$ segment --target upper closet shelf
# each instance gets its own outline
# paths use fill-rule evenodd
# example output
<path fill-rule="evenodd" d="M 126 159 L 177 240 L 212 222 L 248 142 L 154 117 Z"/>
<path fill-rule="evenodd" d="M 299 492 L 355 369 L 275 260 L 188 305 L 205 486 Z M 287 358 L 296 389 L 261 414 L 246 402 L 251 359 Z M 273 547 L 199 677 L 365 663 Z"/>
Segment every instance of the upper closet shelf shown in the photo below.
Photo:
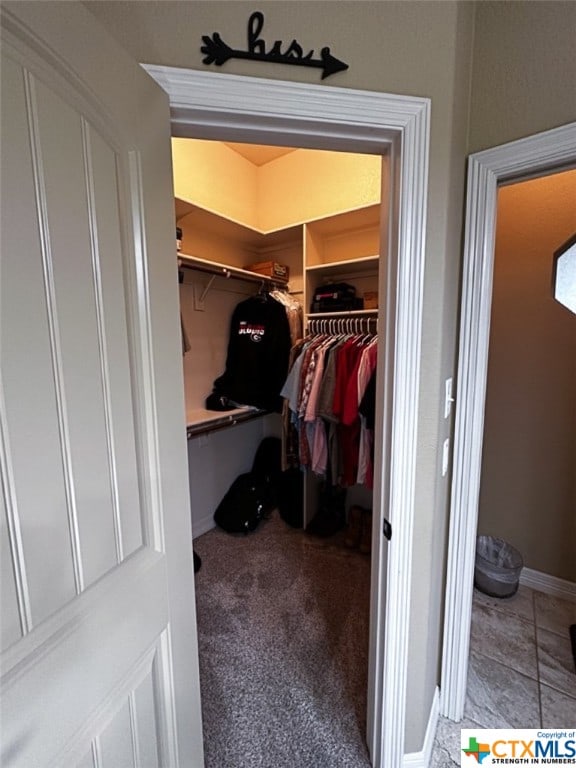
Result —
<path fill-rule="evenodd" d="M 310 321 L 316 318 L 354 317 L 359 317 L 378 316 L 378 308 L 373 309 L 351 310 L 338 310 L 330 312 L 319 312 L 309 313 L 307 316 Z"/>
<path fill-rule="evenodd" d="M 310 265 L 306 267 L 307 272 L 314 272 L 321 273 L 323 276 L 333 274 L 347 273 L 352 271 L 359 274 L 364 273 L 378 273 L 379 255 L 374 255 L 353 259 L 349 259 Z"/>
<path fill-rule="evenodd" d="M 286 287 L 287 281 L 279 278 L 275 278 L 264 275 L 237 267 L 226 265 L 179 252 L 178 257 L 183 267 L 187 267 L 195 270 L 208 273 L 212 275 L 252 282 L 262 283 L 268 286 L 277 286 Z"/>

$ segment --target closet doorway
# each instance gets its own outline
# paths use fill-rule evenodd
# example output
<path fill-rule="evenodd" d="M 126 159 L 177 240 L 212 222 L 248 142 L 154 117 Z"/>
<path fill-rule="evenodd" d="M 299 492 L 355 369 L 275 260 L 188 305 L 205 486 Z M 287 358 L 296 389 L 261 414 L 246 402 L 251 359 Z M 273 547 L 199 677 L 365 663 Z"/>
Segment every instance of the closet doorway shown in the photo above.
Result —
<path fill-rule="evenodd" d="M 576 390 L 576 316 L 554 298 L 551 286 L 552 254 L 575 233 L 576 195 L 576 170 L 567 170 L 502 186 L 498 190 L 497 224 L 487 386 L 477 534 L 497 537 L 511 543 L 522 555 L 524 564 L 516 597 L 504 600 L 490 600 L 474 589 L 466 713 L 486 728 L 498 721 L 499 727 L 538 727 L 569 725 L 576 713 L 576 700 L 570 698 L 576 679 L 559 685 L 547 666 L 551 657 L 555 669 L 569 653 L 569 625 L 576 617 L 576 414 L 573 403 Z M 499 708 L 502 692 L 522 689 L 522 706 Z"/>
<path fill-rule="evenodd" d="M 368 710 L 368 745 L 373 766 L 400 767 L 404 754 L 414 503 L 425 221 L 429 133 L 429 100 L 265 80 L 151 66 L 144 67 L 170 95 L 173 137 L 196 138 L 387 155 L 390 159 L 390 185 L 385 268 L 380 270 L 380 333 L 385 353 L 380 358 L 381 373 L 376 420 L 375 494 L 373 531 Z M 391 525 L 392 539 L 389 548 L 383 534 L 385 516 Z"/>
<path fill-rule="evenodd" d="M 387 243 L 388 212 L 389 156 L 185 139 L 172 139 L 176 222 L 180 236 L 180 306 L 187 347 L 184 359 L 192 529 L 203 568 L 195 579 L 206 765 L 269 761 L 278 766 L 329 765 L 337 754 L 342 763 L 369 766 L 366 744 L 367 664 L 369 641 L 370 561 L 373 497 L 373 421 L 378 342 L 378 291 L 381 242 Z M 279 507 L 250 534 L 233 537 L 214 526 L 214 513 L 227 490 L 240 475 L 250 471 L 263 438 L 270 449 L 285 445 Z M 289 426 L 297 408 L 283 414 L 267 402 L 270 393 L 275 401 L 288 375 L 290 360 L 300 374 L 289 373 L 301 398 L 307 370 L 314 381 L 305 415 L 301 412 L 298 431 Z M 249 405 L 223 411 L 212 391 Z M 360 401 L 370 418 L 360 417 Z M 261 732 L 260 722 L 275 724 Z"/>

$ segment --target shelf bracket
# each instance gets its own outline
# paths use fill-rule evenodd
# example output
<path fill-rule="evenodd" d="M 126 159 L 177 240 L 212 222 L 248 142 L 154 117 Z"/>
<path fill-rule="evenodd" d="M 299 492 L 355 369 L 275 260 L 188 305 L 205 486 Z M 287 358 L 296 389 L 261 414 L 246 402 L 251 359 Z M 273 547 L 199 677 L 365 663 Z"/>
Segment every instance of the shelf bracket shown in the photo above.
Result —
<path fill-rule="evenodd" d="M 218 275 L 212 275 L 209 280 L 198 300 L 201 305 L 204 301 L 213 283 L 217 276 Z"/>

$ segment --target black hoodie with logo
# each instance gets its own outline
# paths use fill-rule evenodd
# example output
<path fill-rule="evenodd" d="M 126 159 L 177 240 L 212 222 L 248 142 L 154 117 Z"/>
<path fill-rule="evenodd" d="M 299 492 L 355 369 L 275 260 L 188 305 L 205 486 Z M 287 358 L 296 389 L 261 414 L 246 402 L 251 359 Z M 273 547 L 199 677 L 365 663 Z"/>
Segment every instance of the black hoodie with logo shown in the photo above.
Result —
<path fill-rule="evenodd" d="M 287 375 L 291 342 L 289 324 L 284 306 L 268 295 L 258 295 L 241 302 L 234 310 L 231 321 L 225 372 L 215 380 L 213 391 L 206 401 L 207 408 L 215 410 L 225 410 L 238 404 L 249 405 L 272 411 L 281 411 L 282 399 L 279 394 Z"/>

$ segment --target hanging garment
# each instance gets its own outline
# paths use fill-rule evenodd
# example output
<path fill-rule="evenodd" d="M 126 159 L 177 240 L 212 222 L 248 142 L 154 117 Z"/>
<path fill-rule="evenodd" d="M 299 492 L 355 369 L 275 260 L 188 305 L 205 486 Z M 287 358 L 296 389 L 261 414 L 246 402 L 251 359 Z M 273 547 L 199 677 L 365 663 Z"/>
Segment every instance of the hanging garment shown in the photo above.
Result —
<path fill-rule="evenodd" d="M 376 366 L 377 338 L 371 335 L 338 335 L 319 334 L 308 338 L 292 349 L 290 370 L 281 393 L 286 399 L 285 406 L 291 417 L 284 420 L 284 431 L 289 427 L 298 434 L 298 457 L 301 468 L 310 469 L 317 475 L 329 479 L 329 483 L 345 487 L 360 483 L 372 486 L 372 449 L 371 434 L 359 407 Z"/>
<path fill-rule="evenodd" d="M 302 338 L 303 332 L 303 323 L 302 321 L 303 313 L 301 304 L 292 296 L 283 290 L 275 289 L 268 294 L 285 307 L 290 330 L 291 344 L 294 345 Z"/>
<path fill-rule="evenodd" d="M 295 363 L 301 352 L 304 343 L 303 339 L 299 339 L 290 351 L 289 364 L 289 374 L 280 396 L 284 397 L 282 412 L 282 470 L 296 469 L 300 469 L 298 445 L 298 432 L 296 427 L 292 420 L 290 405 L 290 388 L 290 377 L 293 373 Z M 297 390 L 294 396 L 296 400 L 298 395 Z"/>
<path fill-rule="evenodd" d="M 373 425 L 368 425 L 366 417 L 362 411 L 361 405 L 364 399 L 370 379 L 375 376 L 377 360 L 377 347 L 375 342 L 371 341 L 366 348 L 362 356 L 358 372 L 358 409 L 360 420 L 360 446 L 359 450 L 357 484 L 362 484 L 371 488 L 373 484 Z"/>
<path fill-rule="evenodd" d="M 282 408 L 281 388 L 286 378 L 290 349 L 290 329 L 284 306 L 266 294 L 249 298 L 238 305 L 232 315 L 225 371 L 214 383 L 213 391 L 205 403 L 210 410 L 222 397 L 235 404 L 250 405 L 267 410 L 280 412 Z"/>
<path fill-rule="evenodd" d="M 335 416 L 339 419 L 338 436 L 341 453 L 339 480 L 341 485 L 350 486 L 355 484 L 358 471 L 358 461 L 360 438 L 360 422 L 357 409 L 357 372 L 362 350 L 357 343 L 357 339 L 349 339 L 338 353 L 336 372 L 336 385 L 333 408 Z"/>

